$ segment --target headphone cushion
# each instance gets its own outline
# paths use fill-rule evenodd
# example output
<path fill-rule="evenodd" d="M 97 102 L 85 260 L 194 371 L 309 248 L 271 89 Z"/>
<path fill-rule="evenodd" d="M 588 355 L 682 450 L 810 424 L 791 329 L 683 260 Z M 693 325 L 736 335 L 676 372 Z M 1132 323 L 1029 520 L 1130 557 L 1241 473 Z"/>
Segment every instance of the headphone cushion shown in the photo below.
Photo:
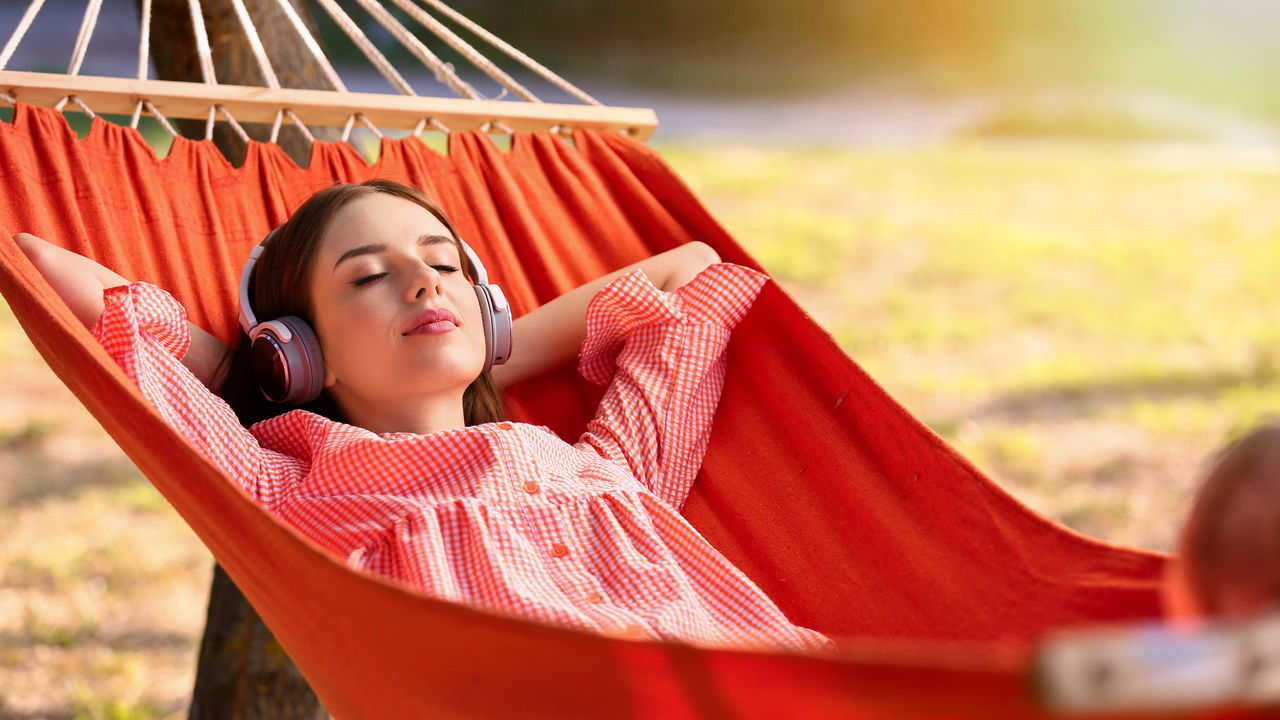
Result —
<path fill-rule="evenodd" d="M 509 306 L 499 286 L 492 284 L 474 285 L 479 300 L 486 339 L 486 359 L 485 370 L 489 370 L 493 365 L 504 364 L 509 360 L 512 347 L 513 323 Z M 498 305 L 506 309 L 499 311 Z M 498 298 L 495 302 L 495 294 Z"/>
<path fill-rule="evenodd" d="M 318 339 L 309 324 L 298 316 L 286 316 L 279 320 L 289 328 L 294 338 L 286 347 L 295 351 L 294 357 L 290 358 L 291 368 L 290 395 L 296 394 L 296 399 L 290 401 L 298 405 L 306 404 L 317 398 L 323 389 L 324 369 L 323 358 Z"/>
<path fill-rule="evenodd" d="M 487 288 L 483 285 L 473 285 L 479 304 L 481 320 L 484 332 L 485 346 L 485 360 L 482 372 L 490 370 L 494 363 L 494 350 L 495 346 L 494 337 L 494 313 L 493 304 Z"/>
<path fill-rule="evenodd" d="M 318 397 L 323 387 L 324 367 L 319 342 L 309 324 L 297 316 L 286 316 L 260 325 L 253 334 L 255 372 L 264 395 L 273 401 L 296 405 L 306 404 Z M 283 326 L 291 336 L 289 341 L 281 340 L 282 334 L 276 326 Z"/>

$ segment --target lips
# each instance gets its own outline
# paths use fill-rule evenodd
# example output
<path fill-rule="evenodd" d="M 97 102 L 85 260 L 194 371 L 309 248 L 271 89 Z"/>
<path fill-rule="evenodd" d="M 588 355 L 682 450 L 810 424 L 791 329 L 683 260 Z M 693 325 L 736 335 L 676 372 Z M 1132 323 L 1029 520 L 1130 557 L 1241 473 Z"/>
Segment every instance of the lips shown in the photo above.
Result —
<path fill-rule="evenodd" d="M 426 329 L 428 325 L 435 331 L 447 329 L 450 324 L 455 328 L 458 324 L 458 320 L 449 310 L 441 308 L 427 310 L 417 315 L 402 334 L 407 335 Z"/>

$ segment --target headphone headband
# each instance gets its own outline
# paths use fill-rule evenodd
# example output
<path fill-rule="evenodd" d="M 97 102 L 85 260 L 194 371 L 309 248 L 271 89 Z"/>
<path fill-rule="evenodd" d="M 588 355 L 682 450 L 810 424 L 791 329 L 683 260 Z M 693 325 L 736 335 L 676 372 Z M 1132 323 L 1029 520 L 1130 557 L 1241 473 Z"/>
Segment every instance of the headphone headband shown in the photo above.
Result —
<path fill-rule="evenodd" d="M 253 248 L 242 272 L 239 289 L 240 315 L 240 324 L 246 335 L 250 334 L 252 329 L 258 324 L 249 300 L 249 283 L 253 270 L 267 243 L 279 228 L 276 228 L 269 232 L 262 242 Z"/>

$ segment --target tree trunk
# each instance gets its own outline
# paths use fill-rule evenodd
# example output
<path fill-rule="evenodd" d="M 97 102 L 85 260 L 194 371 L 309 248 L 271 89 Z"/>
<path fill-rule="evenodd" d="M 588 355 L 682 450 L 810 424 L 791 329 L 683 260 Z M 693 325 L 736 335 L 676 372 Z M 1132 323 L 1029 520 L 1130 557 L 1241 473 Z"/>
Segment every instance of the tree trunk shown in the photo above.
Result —
<path fill-rule="evenodd" d="M 322 720 L 330 717 L 283 649 L 245 598 L 219 565 L 215 564 L 207 621 L 200 649 L 189 720 L 222 720 L 232 718 L 244 720 Z"/>
<path fill-rule="evenodd" d="M 193 720 L 312 720 L 329 717 L 291 660 L 222 568 L 215 564 L 206 625 L 202 639 L 189 717 Z M 281 86 L 333 90 L 274 0 L 245 0 Z M 151 49 L 157 77 L 165 80 L 202 81 L 187 0 L 152 0 Z M 217 82 L 228 84 L 266 85 L 229 0 L 203 0 L 203 17 L 209 37 Z M 216 125 L 213 141 L 236 167 L 242 164 L 246 145 L 224 121 Z M 293 125 L 283 123 L 277 143 L 301 166 L 309 159 L 309 143 Z M 182 119 L 178 124 L 183 136 L 204 138 L 205 121 Z M 269 139 L 270 124 L 244 123 L 245 132 L 258 141 Z M 317 139 L 332 140 L 340 136 L 336 128 L 312 129 Z M 310 17 L 303 1 L 292 0 L 304 20 Z"/>
<path fill-rule="evenodd" d="M 244 0 L 278 80 L 282 87 L 329 90 L 334 89 L 312 57 L 275 0 Z M 198 82 L 203 81 L 187 0 L 152 0 L 151 52 L 158 79 Z M 266 85 L 229 0 L 202 0 L 203 17 L 211 48 L 216 80 L 221 84 Z M 305 166 L 309 158 L 309 144 L 297 128 L 285 118 L 277 142 L 299 165 Z M 225 155 L 237 168 L 242 163 L 246 145 L 226 122 L 218 122 L 212 138 Z M 204 138 L 205 122 L 198 120 L 180 120 L 178 129 L 185 137 Z M 264 141 L 269 138 L 271 125 L 259 123 L 240 123 L 251 138 Z M 316 139 L 332 141 L 341 137 L 338 128 L 310 128 Z M 316 30 L 304 0 L 290 0 L 315 36 Z"/>

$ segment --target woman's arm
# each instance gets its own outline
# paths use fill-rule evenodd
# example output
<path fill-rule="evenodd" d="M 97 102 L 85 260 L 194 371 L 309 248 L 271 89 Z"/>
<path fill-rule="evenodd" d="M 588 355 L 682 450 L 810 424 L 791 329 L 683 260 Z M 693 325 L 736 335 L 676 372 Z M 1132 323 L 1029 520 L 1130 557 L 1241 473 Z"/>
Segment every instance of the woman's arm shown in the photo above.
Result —
<path fill-rule="evenodd" d="M 528 313 L 514 322 L 512 357 L 507 363 L 493 367 L 492 378 L 499 389 L 509 387 L 569 362 L 576 357 L 586 334 L 585 319 L 587 306 L 596 293 L 615 278 L 637 268 L 642 269 L 653 284 L 662 290 L 670 292 L 686 284 L 707 267 L 720 262 L 718 254 L 706 243 L 694 241 L 618 270 L 572 290 Z"/>
<path fill-rule="evenodd" d="M 20 233 L 13 237 L 19 246 L 86 328 L 93 328 L 104 310 L 103 289 L 130 284 L 129 280 L 93 260 L 52 244 L 28 233 Z M 192 323 L 188 323 L 191 337 L 191 347 L 182 361 L 211 391 L 218 393 L 224 380 L 229 352 L 227 346 L 218 339 Z"/>

